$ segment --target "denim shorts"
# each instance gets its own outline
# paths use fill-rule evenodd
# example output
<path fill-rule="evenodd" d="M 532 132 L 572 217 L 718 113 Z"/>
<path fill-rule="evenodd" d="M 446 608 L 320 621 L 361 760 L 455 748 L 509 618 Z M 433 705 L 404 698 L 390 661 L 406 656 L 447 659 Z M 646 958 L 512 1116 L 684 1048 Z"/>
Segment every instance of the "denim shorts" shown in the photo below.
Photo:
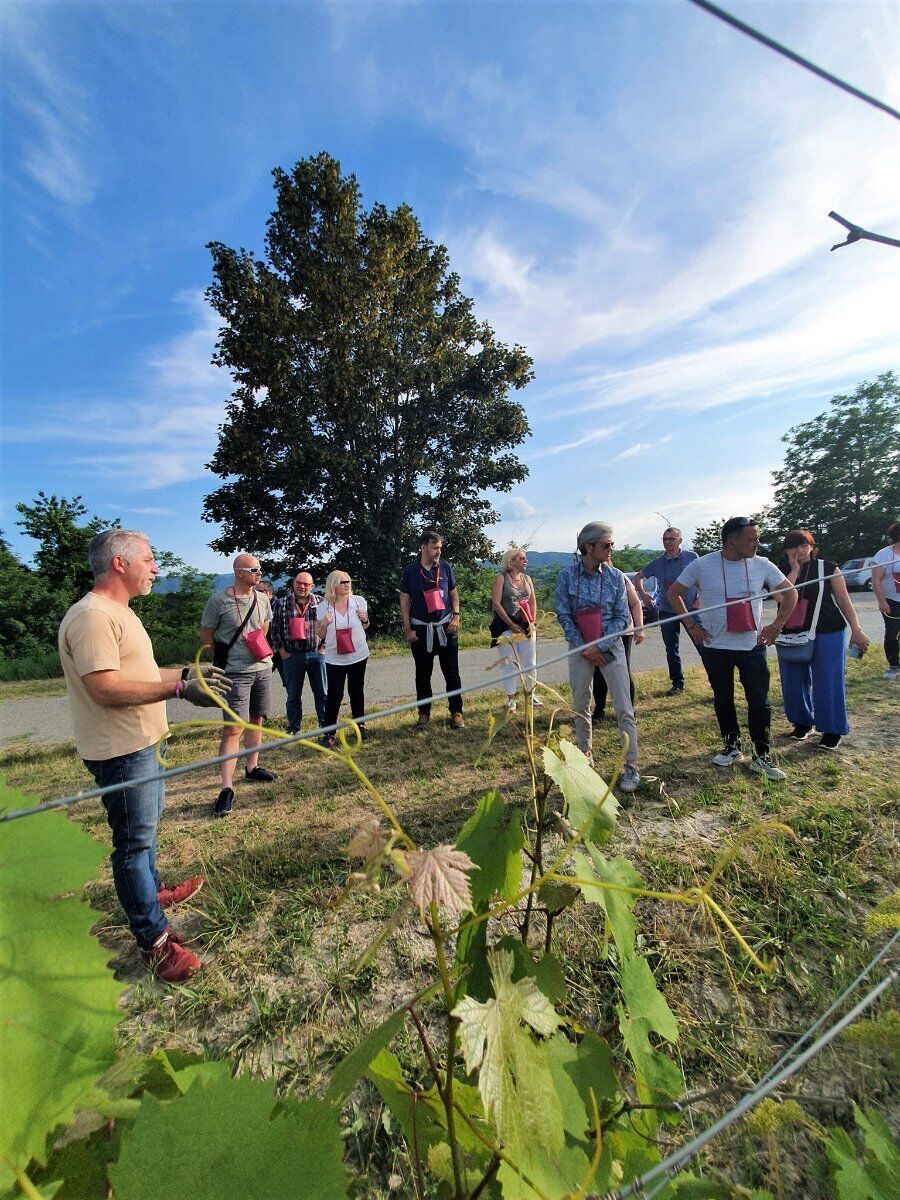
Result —
<path fill-rule="evenodd" d="M 242 720 L 248 720 L 252 717 L 262 719 L 267 716 L 270 705 L 271 682 L 272 670 L 268 665 L 261 671 L 231 674 L 232 685 L 225 702 Z"/>

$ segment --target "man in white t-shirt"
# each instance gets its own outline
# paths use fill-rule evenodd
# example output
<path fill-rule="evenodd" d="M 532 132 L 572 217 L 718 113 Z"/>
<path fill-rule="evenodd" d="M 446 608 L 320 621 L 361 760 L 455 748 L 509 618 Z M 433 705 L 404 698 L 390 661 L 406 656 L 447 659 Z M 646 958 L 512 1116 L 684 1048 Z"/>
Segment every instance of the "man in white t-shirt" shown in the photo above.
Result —
<path fill-rule="evenodd" d="M 883 678 L 893 681 L 900 677 L 900 522 L 895 522 L 886 530 L 892 544 L 876 552 L 872 572 L 872 584 L 885 625 L 884 648 L 888 665 Z"/>
<path fill-rule="evenodd" d="M 146 964 L 167 982 L 184 982 L 201 964 L 170 927 L 163 909 L 182 902 L 201 888 L 204 879 L 197 875 L 174 887 L 163 887 L 156 866 L 157 827 L 164 806 L 164 781 L 156 756 L 156 745 L 168 734 L 166 699 L 181 697 L 204 707 L 216 704 L 196 678 L 195 668 L 159 669 L 149 636 L 129 603 L 135 597 L 148 594 L 158 570 L 145 533 L 114 528 L 97 535 L 89 545 L 88 558 L 95 580 L 93 589 L 67 611 L 59 628 L 58 647 L 72 713 L 77 751 L 100 787 L 115 787 L 102 797 L 113 840 L 112 869 L 115 890 Z M 211 691 L 223 697 L 231 683 L 219 669 L 205 665 L 200 669 Z"/>
<path fill-rule="evenodd" d="M 770 678 L 765 647 L 774 643 L 797 601 L 797 593 L 779 569 L 766 558 L 756 556 L 760 541 L 758 526 L 750 518 L 736 517 L 727 520 L 721 529 L 722 549 L 691 562 L 668 590 L 672 610 L 685 615 L 684 627 L 697 646 L 703 648 L 702 660 L 713 691 L 715 711 L 724 743 L 723 748 L 712 760 L 716 766 L 727 767 L 744 762 L 738 720 L 734 700 L 734 673 L 737 669 L 748 706 L 748 725 L 754 751 L 749 770 L 776 781 L 787 778 L 769 759 L 771 711 L 768 696 Z M 699 590 L 701 610 L 714 606 L 712 611 L 704 612 L 702 626 L 689 614 L 684 598 L 693 587 Z M 779 606 L 775 620 L 765 627 L 762 623 L 762 593 L 767 587 Z"/>

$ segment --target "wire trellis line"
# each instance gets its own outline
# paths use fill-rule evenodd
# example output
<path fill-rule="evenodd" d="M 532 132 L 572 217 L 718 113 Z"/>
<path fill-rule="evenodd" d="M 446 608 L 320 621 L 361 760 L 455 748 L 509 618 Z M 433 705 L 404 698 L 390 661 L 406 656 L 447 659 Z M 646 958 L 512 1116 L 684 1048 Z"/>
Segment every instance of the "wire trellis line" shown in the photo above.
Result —
<path fill-rule="evenodd" d="M 249 748 L 240 749 L 227 755 L 213 756 L 122 783 L 84 790 L 72 795 L 44 802 L 30 808 L 14 810 L 0 814 L 0 824 L 45 812 L 66 808 L 76 803 L 158 780 L 176 778 L 195 771 L 217 766 L 225 762 L 289 747 L 298 742 L 309 741 L 347 727 L 346 721 L 337 723 Z M 446 699 L 496 687 L 496 680 L 492 678 L 470 684 L 460 688 L 438 693 L 421 700 L 414 700 L 363 715 L 355 723 L 359 725 L 411 711 Z M 527 669 L 518 667 L 515 673 L 520 677 L 538 673 L 545 668 L 567 660 L 591 645 L 600 648 L 624 636 L 633 636 L 634 629 L 630 628 L 606 635 L 580 646 L 572 647 Z M 692 617 L 746 603 L 771 598 L 772 593 L 765 590 L 716 604 L 693 609 L 687 614 Z M 813 578 L 795 586 L 798 591 L 841 575 L 840 570 L 831 574 Z M 656 621 L 646 629 L 655 629 L 684 620 L 685 614 L 676 614 Z M 221 722 L 209 721 L 210 728 L 221 728 Z M 900 562 L 900 558 L 892 556 L 891 563 Z M 205 722 L 194 722 L 196 728 Z"/>

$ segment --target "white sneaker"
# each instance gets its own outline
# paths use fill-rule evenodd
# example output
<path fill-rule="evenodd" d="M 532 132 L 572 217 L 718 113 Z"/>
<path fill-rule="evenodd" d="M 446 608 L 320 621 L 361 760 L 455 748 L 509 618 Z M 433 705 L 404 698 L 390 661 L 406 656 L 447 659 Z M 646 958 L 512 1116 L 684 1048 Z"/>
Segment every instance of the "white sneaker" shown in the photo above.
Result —
<path fill-rule="evenodd" d="M 619 790 L 624 793 L 632 793 L 636 791 L 640 784 L 640 776 L 638 768 L 632 764 L 626 763 L 621 776 L 617 785 Z"/>
<path fill-rule="evenodd" d="M 787 777 L 785 773 L 774 765 L 767 756 L 758 756 L 753 758 L 749 764 L 749 770 L 754 773 L 762 775 L 772 781 L 784 781 Z"/>
<path fill-rule="evenodd" d="M 730 744 L 726 742 L 721 751 L 712 758 L 712 763 L 719 767 L 727 768 L 744 762 L 744 756 L 739 746 Z"/>
<path fill-rule="evenodd" d="M 541 708 L 544 706 L 543 702 L 537 695 L 533 693 L 532 696 L 532 706 L 536 708 Z"/>
<path fill-rule="evenodd" d="M 515 698 L 509 698 L 507 705 L 507 713 L 515 713 L 517 710 L 517 703 Z"/>
<path fill-rule="evenodd" d="M 892 667 L 894 666 L 888 668 L 884 673 L 883 678 L 892 681 L 900 677 L 900 667 Z"/>

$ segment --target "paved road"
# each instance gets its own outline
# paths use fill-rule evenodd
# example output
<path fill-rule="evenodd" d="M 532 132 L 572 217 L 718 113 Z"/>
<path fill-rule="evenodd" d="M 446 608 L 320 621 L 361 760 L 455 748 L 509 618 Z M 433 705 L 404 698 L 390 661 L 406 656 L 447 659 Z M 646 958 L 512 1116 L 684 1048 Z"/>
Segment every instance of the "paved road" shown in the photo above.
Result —
<path fill-rule="evenodd" d="M 25 740 L 46 745 L 72 741 L 73 734 L 68 703 L 64 696 L 27 698 L 0 702 L 0 743 Z M 413 697 L 413 664 L 408 654 L 374 660 L 369 665 L 366 678 L 367 707 L 372 710 Z M 464 686 L 485 680 L 491 682 L 495 690 L 501 690 L 498 671 L 486 671 L 496 660 L 496 652 L 486 648 L 462 651 L 460 655 L 461 674 Z M 635 648 L 632 665 L 636 673 L 665 667 L 665 656 L 660 632 L 651 628 L 643 644 Z M 883 635 L 883 624 L 873 596 L 855 592 L 853 598 L 863 628 L 874 643 L 880 643 Z M 179 700 L 168 703 L 169 720 L 175 722 L 213 714 Z M 541 671 L 543 681 L 553 684 L 567 681 L 567 664 L 562 661 Z M 539 661 L 548 660 L 563 652 L 566 647 L 563 641 L 542 640 L 539 646 Z M 277 677 L 273 680 L 273 717 L 284 714 L 284 691 Z M 697 665 L 699 660 L 692 646 L 685 647 L 682 637 L 682 653 L 686 666 Z M 434 676 L 435 691 L 443 681 L 437 665 Z M 308 688 L 305 695 L 305 710 L 311 711 Z"/>

